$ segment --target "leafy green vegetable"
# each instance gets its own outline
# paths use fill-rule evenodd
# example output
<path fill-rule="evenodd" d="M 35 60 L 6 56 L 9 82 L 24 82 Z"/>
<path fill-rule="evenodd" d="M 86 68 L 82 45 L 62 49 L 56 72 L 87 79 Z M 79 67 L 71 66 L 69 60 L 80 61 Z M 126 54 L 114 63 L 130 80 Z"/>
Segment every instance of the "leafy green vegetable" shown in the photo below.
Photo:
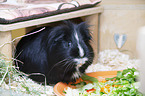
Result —
<path fill-rule="evenodd" d="M 138 72 L 135 68 L 129 68 L 122 71 L 118 71 L 117 73 L 117 76 L 112 78 L 106 78 L 106 80 L 111 80 L 118 81 L 118 82 L 114 84 L 117 85 L 122 85 L 130 83 L 129 84 L 136 82 L 135 79 L 137 78 Z"/>
<path fill-rule="evenodd" d="M 66 95 L 66 93 L 63 89 L 63 93 L 65 93 Z"/>
<path fill-rule="evenodd" d="M 94 77 L 89 76 L 85 74 L 83 74 L 81 78 L 85 81 L 89 81 L 96 82 L 97 84 L 98 80 L 98 79 Z"/>
<path fill-rule="evenodd" d="M 78 83 L 79 87 L 78 88 L 76 84 L 77 89 L 74 90 L 78 90 L 73 92 L 79 92 L 77 96 L 103 96 L 101 95 L 106 96 L 143 96 L 143 94 L 138 91 L 139 86 L 139 82 L 136 81 L 136 79 L 138 76 L 139 72 L 134 68 L 129 68 L 124 70 L 123 71 L 119 71 L 117 72 L 117 76 L 112 78 L 106 78 L 106 81 L 104 82 L 98 82 L 98 79 L 97 79 L 93 77 L 91 77 L 85 74 L 82 77 L 82 79 L 85 81 L 92 81 L 92 83 L 85 84 L 84 85 L 82 81 L 79 85 Z M 89 90 L 94 90 L 92 91 L 87 91 Z M 67 95 L 67 90 L 66 93 Z M 70 88 L 69 90 L 71 90 Z"/>
<path fill-rule="evenodd" d="M 86 83 L 85 81 L 81 81 L 80 83 L 75 84 L 71 84 L 72 86 L 81 87 L 82 87 L 87 84 Z"/>

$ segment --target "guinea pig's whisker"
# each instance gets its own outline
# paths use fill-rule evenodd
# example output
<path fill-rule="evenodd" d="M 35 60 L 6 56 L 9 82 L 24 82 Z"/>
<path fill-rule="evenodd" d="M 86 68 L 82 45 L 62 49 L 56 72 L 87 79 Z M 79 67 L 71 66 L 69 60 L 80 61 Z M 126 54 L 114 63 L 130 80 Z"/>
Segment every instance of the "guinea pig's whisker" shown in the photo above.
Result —
<path fill-rule="evenodd" d="M 70 61 L 71 63 L 71 59 L 68 59 L 68 61 L 66 61 L 66 63 L 61 66 L 66 66 Z"/>
<path fill-rule="evenodd" d="M 87 62 L 91 63 L 93 62 L 89 61 Z"/>
<path fill-rule="evenodd" d="M 91 64 L 94 63 L 90 60 L 87 61 Z"/>
<path fill-rule="evenodd" d="M 96 41 L 92 38 L 91 40 L 91 44 L 92 43 L 97 46 L 98 46 Z"/>
<path fill-rule="evenodd" d="M 63 60 L 55 64 L 55 65 L 60 64 L 68 59 L 69 58 L 67 58 Z"/>
<path fill-rule="evenodd" d="M 69 66 L 73 65 L 72 62 L 73 64 L 72 60 L 70 60 L 63 65 L 66 65 L 64 73 L 65 73 L 66 70 L 69 69 Z"/>
<path fill-rule="evenodd" d="M 67 71 L 71 65 L 72 64 L 68 64 L 64 71 L 64 73 L 66 73 L 66 69 Z"/>
<path fill-rule="evenodd" d="M 48 75 L 53 69 L 54 68 L 60 64 L 68 59 L 68 58 L 65 59 L 55 64 L 53 65 L 55 66 L 51 66 L 53 67 L 49 70 Z"/>
<path fill-rule="evenodd" d="M 71 59 L 70 62 L 67 63 L 67 66 L 64 71 L 63 77 L 63 79 L 66 73 L 68 69 L 69 71 L 69 67 L 71 69 L 73 67 L 73 63 Z"/>
<path fill-rule="evenodd" d="M 89 57 L 88 61 L 85 62 L 92 63 L 91 59 L 93 59 L 94 58 Z"/>

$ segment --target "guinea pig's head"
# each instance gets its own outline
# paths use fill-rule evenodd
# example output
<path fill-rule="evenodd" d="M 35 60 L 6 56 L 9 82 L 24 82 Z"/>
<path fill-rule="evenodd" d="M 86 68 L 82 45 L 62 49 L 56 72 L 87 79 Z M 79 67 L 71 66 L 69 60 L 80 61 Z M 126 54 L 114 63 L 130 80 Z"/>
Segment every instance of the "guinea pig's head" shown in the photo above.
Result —
<path fill-rule="evenodd" d="M 94 54 L 93 50 L 90 44 L 90 40 L 92 39 L 89 29 L 88 30 L 89 25 L 88 25 L 84 22 L 83 22 L 79 24 L 75 24 L 69 21 L 68 20 L 65 24 L 58 26 L 52 29 L 50 34 L 49 35 L 49 40 L 50 44 L 49 49 L 49 57 L 51 58 L 51 62 L 53 62 L 56 64 L 53 66 L 57 67 L 60 66 L 65 68 L 63 70 L 66 72 L 70 72 L 68 71 L 74 72 L 73 74 L 76 79 L 77 76 L 78 78 L 80 74 L 84 72 L 87 67 L 93 62 Z"/>

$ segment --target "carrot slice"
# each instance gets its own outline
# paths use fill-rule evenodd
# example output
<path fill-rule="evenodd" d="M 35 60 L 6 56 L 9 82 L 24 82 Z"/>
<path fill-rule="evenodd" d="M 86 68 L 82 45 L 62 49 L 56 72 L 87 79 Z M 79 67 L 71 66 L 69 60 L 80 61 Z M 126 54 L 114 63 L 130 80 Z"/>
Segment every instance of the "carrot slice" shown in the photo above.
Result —
<path fill-rule="evenodd" d="M 92 93 L 97 90 L 93 88 L 91 89 L 86 90 L 87 93 Z"/>

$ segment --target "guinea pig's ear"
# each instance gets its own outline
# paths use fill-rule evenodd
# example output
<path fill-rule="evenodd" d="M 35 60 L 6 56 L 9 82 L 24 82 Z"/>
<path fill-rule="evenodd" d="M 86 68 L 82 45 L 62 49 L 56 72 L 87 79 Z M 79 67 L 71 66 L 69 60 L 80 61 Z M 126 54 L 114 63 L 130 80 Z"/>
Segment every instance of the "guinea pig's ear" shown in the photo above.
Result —
<path fill-rule="evenodd" d="M 78 24 L 78 29 L 83 37 L 84 40 L 91 40 L 92 38 L 91 33 L 89 29 L 90 25 L 89 25 L 85 22 L 80 22 L 82 23 Z"/>

